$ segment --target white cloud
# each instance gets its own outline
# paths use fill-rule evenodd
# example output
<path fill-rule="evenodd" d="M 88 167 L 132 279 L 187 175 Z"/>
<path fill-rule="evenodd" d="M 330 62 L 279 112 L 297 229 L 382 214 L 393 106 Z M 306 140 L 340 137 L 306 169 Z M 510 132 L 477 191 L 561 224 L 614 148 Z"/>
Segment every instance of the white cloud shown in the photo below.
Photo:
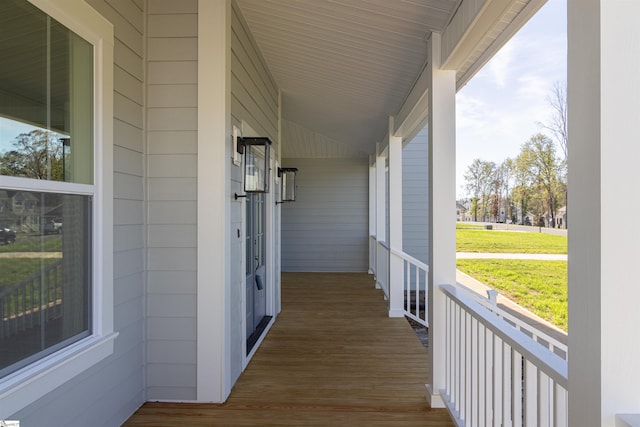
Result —
<path fill-rule="evenodd" d="M 518 49 L 518 41 L 514 41 L 506 45 L 497 53 L 487 66 L 487 70 L 491 79 L 499 87 L 506 87 L 513 69 L 513 65 L 514 56 Z"/>

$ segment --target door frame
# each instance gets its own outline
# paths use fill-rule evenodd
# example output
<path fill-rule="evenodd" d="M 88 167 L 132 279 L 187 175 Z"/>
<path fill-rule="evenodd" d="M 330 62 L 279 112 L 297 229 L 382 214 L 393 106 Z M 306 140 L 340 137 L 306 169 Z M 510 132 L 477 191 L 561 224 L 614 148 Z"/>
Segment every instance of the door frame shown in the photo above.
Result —
<path fill-rule="evenodd" d="M 242 227 L 241 251 L 242 257 L 241 267 L 242 277 L 241 308 L 242 306 L 241 327 L 242 336 L 241 338 L 242 370 L 244 370 L 270 330 L 277 316 L 276 306 L 275 308 L 276 294 L 280 290 L 276 288 L 277 283 L 275 279 L 275 261 L 276 241 L 275 237 L 276 203 L 276 196 L 279 181 L 274 168 L 277 163 L 271 157 L 270 163 L 269 185 L 270 191 L 264 194 L 265 198 L 265 225 L 266 255 L 265 262 L 266 272 L 265 277 L 266 299 L 266 315 L 271 317 L 269 322 L 249 353 L 247 354 L 246 312 L 248 302 L 246 296 L 246 263 L 250 260 L 246 260 L 246 236 L 248 230 L 246 212 L 246 198 L 243 199 L 241 211 Z M 256 137 L 260 136 L 243 121 L 241 131 L 242 136 Z"/>

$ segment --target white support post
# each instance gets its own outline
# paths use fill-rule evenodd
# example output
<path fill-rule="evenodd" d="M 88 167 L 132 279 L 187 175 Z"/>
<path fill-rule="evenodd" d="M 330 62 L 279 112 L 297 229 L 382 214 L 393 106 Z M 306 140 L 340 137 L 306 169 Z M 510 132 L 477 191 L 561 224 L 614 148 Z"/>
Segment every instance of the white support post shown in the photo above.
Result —
<path fill-rule="evenodd" d="M 640 379 L 640 342 L 638 338 L 640 287 L 635 279 L 634 268 L 640 258 L 640 234 L 632 219 L 619 214 L 622 203 L 625 212 L 640 212 L 640 199 L 638 195 L 640 142 L 640 27 L 636 24 L 640 13 L 640 2 L 624 0 L 568 0 L 568 46 L 569 200 L 568 213 L 571 218 L 569 233 L 569 343 L 568 372 L 569 426 L 616 426 L 616 415 L 622 413 L 640 413 L 640 395 L 637 390 Z"/>
<path fill-rule="evenodd" d="M 456 76 L 455 71 L 441 70 L 441 34 L 432 33 L 429 42 L 428 84 L 429 112 L 429 198 L 429 234 L 431 238 L 429 242 L 429 286 L 428 290 L 429 318 L 429 353 L 430 371 L 427 387 L 427 399 L 432 407 L 445 407 L 439 392 L 445 387 L 445 325 L 446 321 L 444 296 L 437 287 L 444 284 L 455 284 L 456 275 L 455 196 L 455 110 Z"/>
<path fill-rule="evenodd" d="M 387 243 L 386 228 L 386 202 L 387 198 L 386 191 L 386 155 L 383 150 L 380 150 L 380 144 L 377 144 L 378 148 L 376 158 L 376 231 L 377 241 Z"/>
<path fill-rule="evenodd" d="M 376 164 L 375 168 L 376 182 L 376 242 L 387 242 L 386 231 L 386 163 L 386 158 L 384 154 L 380 149 L 380 145 L 378 142 L 376 152 Z M 377 275 L 389 270 L 384 266 L 376 265 L 376 273 Z M 379 288 L 379 279 L 376 283 L 376 287 Z M 378 257 L 376 257 L 376 264 L 378 261 Z"/>
<path fill-rule="evenodd" d="M 369 235 L 377 238 L 376 227 L 376 183 L 376 156 L 371 155 L 369 163 Z M 375 264 L 376 242 L 372 242 L 369 238 L 369 251 L 370 255 L 369 260 L 369 274 L 374 274 L 376 268 Z"/>
<path fill-rule="evenodd" d="M 198 165 L 197 169 L 198 189 L 197 233 L 198 237 L 197 266 L 197 401 L 223 403 L 231 392 L 231 288 L 229 251 L 230 245 L 230 187 L 231 144 L 231 60 L 231 0 L 214 2 L 200 2 L 198 10 Z"/>
<path fill-rule="evenodd" d="M 393 118 L 389 119 L 389 143 L 388 147 L 389 163 L 389 244 L 390 250 L 402 251 L 403 247 L 403 228 L 402 219 L 403 215 L 402 186 L 402 138 L 392 136 L 393 132 Z M 389 317 L 404 317 L 404 261 L 390 252 L 389 281 Z"/>

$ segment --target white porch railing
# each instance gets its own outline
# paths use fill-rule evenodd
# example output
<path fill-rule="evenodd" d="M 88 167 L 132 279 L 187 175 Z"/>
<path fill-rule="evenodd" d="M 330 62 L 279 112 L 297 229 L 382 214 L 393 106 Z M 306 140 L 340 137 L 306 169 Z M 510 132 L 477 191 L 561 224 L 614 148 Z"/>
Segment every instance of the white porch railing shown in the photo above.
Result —
<path fill-rule="evenodd" d="M 446 297 L 445 318 L 446 338 L 446 370 L 445 389 L 440 392 L 458 426 L 566 426 L 568 397 L 567 362 L 552 351 L 534 342 L 531 338 L 491 312 L 456 286 L 444 285 L 439 287 Z"/>
<path fill-rule="evenodd" d="M 383 290 L 386 299 L 389 299 L 389 269 L 390 253 L 389 248 L 385 242 L 377 241 L 376 248 L 376 263 L 375 272 L 376 286 Z"/>
<path fill-rule="evenodd" d="M 429 268 L 426 264 L 403 252 L 398 251 L 391 249 L 391 256 L 401 259 L 403 263 L 403 275 L 404 303 L 405 315 L 415 321 L 427 327 L 428 327 L 428 303 L 427 299 L 428 291 L 428 276 Z"/>
<path fill-rule="evenodd" d="M 504 320 L 519 331 L 521 331 L 536 342 L 550 350 L 562 358 L 566 360 L 568 356 L 568 347 L 566 343 L 561 342 L 555 338 L 547 334 L 529 323 L 501 308 L 494 303 L 490 302 L 488 299 L 469 291 L 469 295 L 477 302 Z"/>
<path fill-rule="evenodd" d="M 43 325 L 47 322 L 60 318 L 63 314 L 62 275 L 62 260 L 60 259 L 36 273 L 5 290 L 0 293 L 0 340 L 25 332 L 34 327 Z"/>

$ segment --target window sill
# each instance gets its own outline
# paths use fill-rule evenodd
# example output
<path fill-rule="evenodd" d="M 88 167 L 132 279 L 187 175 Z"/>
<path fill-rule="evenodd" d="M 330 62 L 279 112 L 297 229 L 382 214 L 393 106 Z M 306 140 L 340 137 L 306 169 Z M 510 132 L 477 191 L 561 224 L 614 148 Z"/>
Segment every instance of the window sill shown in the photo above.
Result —
<path fill-rule="evenodd" d="M 12 415 L 99 362 L 112 354 L 114 350 L 114 343 L 119 333 L 112 333 L 105 336 L 91 336 L 71 345 L 0 380 L 0 419 L 7 419 Z"/>

